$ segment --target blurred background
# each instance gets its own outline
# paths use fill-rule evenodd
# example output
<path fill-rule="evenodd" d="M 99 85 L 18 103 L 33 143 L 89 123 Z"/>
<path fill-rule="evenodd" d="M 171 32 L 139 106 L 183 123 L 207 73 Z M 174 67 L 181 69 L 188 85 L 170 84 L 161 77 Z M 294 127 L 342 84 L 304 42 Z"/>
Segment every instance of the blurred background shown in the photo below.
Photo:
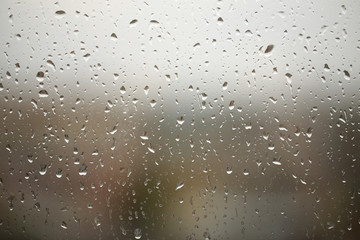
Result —
<path fill-rule="evenodd" d="M 19 1 L 4 0 L 0 9 L 0 100 L 1 112 L 0 143 L 0 239 L 336 239 L 360 239 L 360 182 L 359 178 L 360 128 L 360 51 L 360 1 L 220 1 L 114 1 Z"/>

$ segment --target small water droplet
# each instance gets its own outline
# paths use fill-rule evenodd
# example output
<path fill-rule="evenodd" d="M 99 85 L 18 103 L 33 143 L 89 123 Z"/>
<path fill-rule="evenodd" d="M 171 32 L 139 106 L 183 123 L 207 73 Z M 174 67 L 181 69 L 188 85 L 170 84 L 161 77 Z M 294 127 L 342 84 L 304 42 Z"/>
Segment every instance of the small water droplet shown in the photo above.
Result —
<path fill-rule="evenodd" d="M 152 99 L 150 102 L 151 107 L 155 107 L 156 103 L 157 103 L 156 100 Z"/>
<path fill-rule="evenodd" d="M 101 224 L 101 218 L 98 216 L 97 215 L 94 219 L 94 220 L 96 226 L 100 226 Z"/>
<path fill-rule="evenodd" d="M 44 72 L 41 72 L 41 71 L 37 73 L 36 78 L 39 82 L 42 82 L 44 79 Z"/>
<path fill-rule="evenodd" d="M 279 165 L 281 165 L 281 161 L 280 163 L 281 158 L 277 159 L 275 159 L 271 162 L 275 165 L 281 166 Z"/>
<path fill-rule="evenodd" d="M 37 201 L 34 205 L 35 209 L 38 211 L 40 211 L 40 203 L 38 202 Z"/>
<path fill-rule="evenodd" d="M 87 61 L 88 61 L 91 55 L 92 54 L 86 53 L 88 54 L 83 55 L 84 60 Z"/>
<path fill-rule="evenodd" d="M 277 99 L 273 97 L 268 98 L 270 99 L 273 104 L 276 104 L 277 103 Z"/>
<path fill-rule="evenodd" d="M 249 37 L 253 35 L 252 31 L 250 30 L 246 30 L 245 33 L 245 35 L 249 36 Z"/>
<path fill-rule="evenodd" d="M 327 225 L 327 229 L 329 229 L 329 230 L 334 228 L 335 226 L 333 222 L 328 221 L 326 225 Z"/>
<path fill-rule="evenodd" d="M 62 176 L 62 169 L 58 168 L 56 172 L 56 176 L 57 178 L 61 178 Z"/>
<path fill-rule="evenodd" d="M 181 189 L 184 185 L 184 181 L 182 180 L 180 181 L 179 181 L 177 185 L 175 190 L 177 190 Z"/>
<path fill-rule="evenodd" d="M 228 166 L 226 169 L 226 173 L 230 175 L 233 171 L 232 168 L 232 166 Z"/>
<path fill-rule="evenodd" d="M 229 104 L 229 110 L 233 110 L 235 106 L 235 101 L 233 100 L 231 100 Z"/>
<path fill-rule="evenodd" d="M 115 41 L 116 40 L 118 39 L 117 35 L 114 33 L 111 34 L 111 39 Z"/>
<path fill-rule="evenodd" d="M 245 129 L 248 130 L 252 129 L 252 125 L 251 122 L 249 122 L 245 124 Z"/>
<path fill-rule="evenodd" d="M 137 19 L 133 19 L 132 22 L 131 20 L 129 24 L 131 25 L 135 25 L 138 21 Z"/>
<path fill-rule="evenodd" d="M 145 86 L 144 91 L 145 95 L 148 95 L 149 91 L 149 86 Z"/>
<path fill-rule="evenodd" d="M 178 124 L 182 125 L 183 124 L 185 120 L 184 120 L 183 116 L 180 116 L 177 120 Z"/>
<path fill-rule="evenodd" d="M 47 165 L 45 164 L 40 164 L 40 170 L 39 171 L 40 175 L 45 175 L 47 171 Z"/>
<path fill-rule="evenodd" d="M 272 45 L 268 45 L 267 48 L 266 48 L 264 53 L 266 57 L 269 57 L 271 55 L 274 48 L 274 45 L 270 44 Z"/>
<path fill-rule="evenodd" d="M 150 27 L 155 27 L 159 25 L 159 22 L 156 20 L 151 20 L 150 23 Z"/>
<path fill-rule="evenodd" d="M 81 176 L 85 176 L 87 173 L 87 168 L 86 164 L 83 163 L 79 170 L 79 175 Z"/>
<path fill-rule="evenodd" d="M 151 153 L 155 153 L 155 150 L 151 144 L 149 144 L 148 149 Z"/>
<path fill-rule="evenodd" d="M 32 98 L 31 102 L 35 108 L 36 110 L 38 108 L 37 101 L 33 99 Z"/>
<path fill-rule="evenodd" d="M 62 221 L 61 226 L 61 228 L 66 229 L 68 228 L 66 222 Z"/>
<path fill-rule="evenodd" d="M 10 145 L 8 143 L 5 147 L 6 150 L 10 153 L 12 153 L 12 149 Z"/>
<path fill-rule="evenodd" d="M 228 86 L 228 82 L 224 82 L 222 88 L 224 90 L 226 90 Z"/>
<path fill-rule="evenodd" d="M 120 89 L 120 93 L 123 94 L 127 93 L 126 92 L 126 89 L 123 85 Z"/>
<path fill-rule="evenodd" d="M 142 236 L 142 232 L 140 228 L 136 228 L 134 231 L 135 240 L 136 239 L 140 239 Z"/>
<path fill-rule="evenodd" d="M 59 19 L 64 17 L 66 13 L 66 12 L 62 10 L 59 10 L 55 12 L 55 17 Z"/>
<path fill-rule="evenodd" d="M 195 50 L 200 47 L 200 43 L 197 43 L 193 45 L 194 50 Z"/>
<path fill-rule="evenodd" d="M 292 78 L 291 80 L 292 74 L 288 73 L 286 73 L 285 76 L 288 83 L 291 84 L 292 82 Z"/>
<path fill-rule="evenodd" d="M 148 132 L 144 132 L 144 134 L 139 137 L 144 140 L 148 140 L 149 139 L 147 133 Z"/>

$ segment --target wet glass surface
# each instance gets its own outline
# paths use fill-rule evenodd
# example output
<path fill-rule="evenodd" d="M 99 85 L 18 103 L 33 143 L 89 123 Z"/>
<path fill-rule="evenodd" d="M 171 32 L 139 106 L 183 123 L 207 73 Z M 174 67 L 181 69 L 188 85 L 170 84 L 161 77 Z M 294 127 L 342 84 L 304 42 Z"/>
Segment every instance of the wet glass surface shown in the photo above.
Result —
<path fill-rule="evenodd" d="M 360 139 L 360 22 L 358 1 L 131 1 L 15 1 L 5 0 L 0 9 L 0 68 L 0 104 L 1 108 L 0 147 L 0 239 L 292 239 L 360 239 L 360 171 L 359 167 Z"/>

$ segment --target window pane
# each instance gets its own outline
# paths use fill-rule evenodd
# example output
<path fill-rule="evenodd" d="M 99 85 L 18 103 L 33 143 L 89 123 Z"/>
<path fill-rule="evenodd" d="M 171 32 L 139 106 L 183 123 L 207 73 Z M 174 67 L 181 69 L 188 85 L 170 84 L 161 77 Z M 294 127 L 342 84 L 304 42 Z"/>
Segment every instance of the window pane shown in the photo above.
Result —
<path fill-rule="evenodd" d="M 360 235 L 360 183 L 359 179 L 360 111 L 359 51 L 360 47 L 360 1 L 223 1 L 219 0 L 181 1 L 16 1 L 4 0 L 0 9 L 1 24 L 0 47 L 0 104 L 1 108 L 0 149 L 0 239 L 358 239 Z"/>

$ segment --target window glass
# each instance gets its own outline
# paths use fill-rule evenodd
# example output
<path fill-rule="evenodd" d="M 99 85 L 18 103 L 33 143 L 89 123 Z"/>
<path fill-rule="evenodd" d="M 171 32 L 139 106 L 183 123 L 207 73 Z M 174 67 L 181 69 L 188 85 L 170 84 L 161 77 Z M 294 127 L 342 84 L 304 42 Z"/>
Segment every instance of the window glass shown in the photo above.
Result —
<path fill-rule="evenodd" d="M 220 0 L 178 1 L 115 1 L 44 1 L 2 0 L 0 11 L 0 117 L 0 239 L 302 239 L 360 239 L 360 168 L 359 164 L 360 134 L 360 32 L 360 1 L 272 1 L 224 1 Z"/>

